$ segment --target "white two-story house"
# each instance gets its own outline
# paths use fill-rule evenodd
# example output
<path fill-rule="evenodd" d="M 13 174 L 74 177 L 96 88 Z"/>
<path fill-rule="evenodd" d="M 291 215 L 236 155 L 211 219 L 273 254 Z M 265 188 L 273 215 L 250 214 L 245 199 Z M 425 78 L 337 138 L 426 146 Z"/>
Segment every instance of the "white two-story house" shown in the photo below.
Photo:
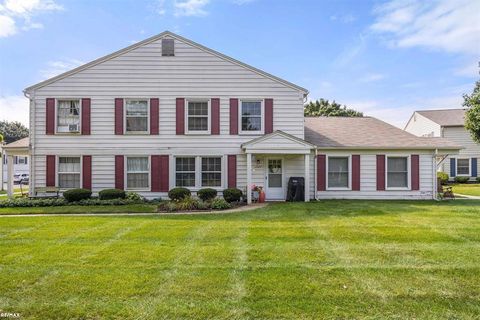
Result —
<path fill-rule="evenodd" d="M 55 186 L 63 190 L 81 187 L 90 189 L 95 193 L 108 187 L 136 191 L 148 197 L 166 197 L 168 191 L 177 185 L 194 191 L 207 187 L 222 190 L 230 186 L 249 191 L 255 184 L 264 188 L 267 200 L 285 200 L 289 177 L 304 177 L 306 201 L 316 198 L 394 198 L 432 199 L 435 195 L 435 158 L 439 152 L 455 152 L 459 147 L 444 140 L 419 138 L 372 118 L 345 119 L 329 118 L 304 119 L 303 108 L 308 90 L 170 32 L 165 32 L 25 89 L 25 93 L 30 99 L 30 119 L 31 193 L 38 187 Z M 247 192 L 247 199 L 251 202 L 251 192 Z"/>
<path fill-rule="evenodd" d="M 466 109 L 445 109 L 443 110 L 429 110 L 415 111 L 409 120 L 405 128 L 406 131 L 418 136 L 429 137 L 442 137 L 464 147 L 458 154 L 448 156 L 439 169 L 449 175 L 451 181 L 457 176 L 464 176 L 469 177 L 473 182 L 477 177 L 477 159 L 480 158 L 480 145 L 472 140 L 470 133 L 464 127 Z"/>

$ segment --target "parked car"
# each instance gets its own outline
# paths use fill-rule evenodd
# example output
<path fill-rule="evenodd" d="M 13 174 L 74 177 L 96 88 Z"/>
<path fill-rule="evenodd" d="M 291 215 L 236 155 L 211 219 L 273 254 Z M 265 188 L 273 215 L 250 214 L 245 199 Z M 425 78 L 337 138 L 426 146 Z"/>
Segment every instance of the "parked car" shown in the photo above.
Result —
<path fill-rule="evenodd" d="M 29 182 L 29 174 L 25 173 L 21 174 L 15 174 L 14 177 L 14 184 L 28 184 Z"/>

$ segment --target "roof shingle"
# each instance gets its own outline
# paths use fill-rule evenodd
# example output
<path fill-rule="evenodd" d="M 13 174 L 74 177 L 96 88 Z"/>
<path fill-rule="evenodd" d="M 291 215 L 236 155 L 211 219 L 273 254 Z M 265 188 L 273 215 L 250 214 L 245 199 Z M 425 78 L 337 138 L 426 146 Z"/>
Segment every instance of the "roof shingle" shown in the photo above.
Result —
<path fill-rule="evenodd" d="M 444 110 L 425 110 L 415 111 L 419 114 L 425 117 L 442 126 L 463 126 L 465 121 L 465 115 L 466 109 L 446 109 Z"/>

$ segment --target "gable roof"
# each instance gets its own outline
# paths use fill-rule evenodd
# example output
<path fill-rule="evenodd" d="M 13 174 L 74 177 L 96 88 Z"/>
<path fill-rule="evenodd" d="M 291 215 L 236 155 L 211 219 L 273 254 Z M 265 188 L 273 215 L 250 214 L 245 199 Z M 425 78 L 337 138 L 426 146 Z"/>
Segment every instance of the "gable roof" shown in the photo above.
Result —
<path fill-rule="evenodd" d="M 25 137 L 27 138 L 23 138 L 10 143 L 3 146 L 4 149 L 17 148 L 28 148 L 29 146 L 29 137 Z"/>
<path fill-rule="evenodd" d="M 59 75 L 43 81 L 28 87 L 23 92 L 28 92 L 32 90 L 37 89 L 67 77 L 111 59 L 147 44 L 158 40 L 164 37 L 170 37 L 186 43 L 192 46 L 216 56 L 222 59 L 247 69 L 253 72 L 301 92 L 306 96 L 309 92 L 304 88 L 259 69 L 249 65 L 209 48 L 169 31 L 165 31 L 161 33 L 134 44 L 110 54 L 97 59 Z"/>
<path fill-rule="evenodd" d="M 443 110 L 420 110 L 415 112 L 425 117 L 442 126 L 448 127 L 449 126 L 464 126 L 465 119 L 465 115 L 466 109 L 445 109 Z"/>
<path fill-rule="evenodd" d="M 448 149 L 457 150 L 463 147 L 442 138 L 434 138 L 418 137 L 373 117 L 307 117 L 305 120 L 305 140 L 315 145 L 319 148 L 329 149 L 327 148 L 390 149 Z"/>
<path fill-rule="evenodd" d="M 315 147 L 315 146 L 308 142 L 285 132 L 280 130 L 277 130 L 273 132 L 256 138 L 247 142 L 244 143 L 240 146 L 244 149 L 250 147 L 252 147 L 263 142 L 270 140 L 276 137 L 280 137 L 289 141 L 293 142 L 299 146 L 299 147 L 304 148 L 311 149 Z M 274 149 L 275 145 L 270 146 Z"/>

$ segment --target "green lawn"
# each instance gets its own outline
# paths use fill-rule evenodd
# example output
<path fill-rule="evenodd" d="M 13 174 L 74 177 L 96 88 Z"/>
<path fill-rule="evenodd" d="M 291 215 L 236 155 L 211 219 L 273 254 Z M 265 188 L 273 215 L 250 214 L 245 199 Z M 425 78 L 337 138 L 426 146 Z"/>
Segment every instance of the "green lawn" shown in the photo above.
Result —
<path fill-rule="evenodd" d="M 480 196 L 480 184 L 454 184 L 452 189 L 454 193 L 455 194 L 459 194 L 475 196 Z"/>
<path fill-rule="evenodd" d="M 116 205 L 82 206 L 75 205 L 69 206 L 45 207 L 26 207 L 4 208 L 0 208 L 0 215 L 19 214 L 64 214 L 87 213 L 152 213 L 157 211 L 158 205 L 150 204 L 131 204 L 129 205 Z"/>
<path fill-rule="evenodd" d="M 315 203 L 275 204 L 263 209 L 243 213 L 183 216 L 41 217 L 0 217 L 0 310 L 20 313 L 22 319 L 175 319 L 182 318 L 257 319 L 276 318 L 331 319 L 477 319 L 480 312 L 480 200 L 458 200 L 449 202 L 324 201 Z"/>

